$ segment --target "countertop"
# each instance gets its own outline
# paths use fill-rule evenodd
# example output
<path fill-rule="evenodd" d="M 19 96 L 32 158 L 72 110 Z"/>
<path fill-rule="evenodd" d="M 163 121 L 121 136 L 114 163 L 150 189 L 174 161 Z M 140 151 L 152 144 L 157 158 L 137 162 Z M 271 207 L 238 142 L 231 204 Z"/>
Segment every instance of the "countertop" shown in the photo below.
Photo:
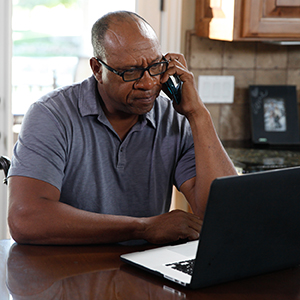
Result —
<path fill-rule="evenodd" d="M 266 170 L 282 168 L 300 166 L 300 146 L 283 146 L 279 147 L 271 146 L 256 146 L 247 141 L 224 141 L 223 144 L 228 154 L 237 168 L 243 173 L 262 171 Z"/>

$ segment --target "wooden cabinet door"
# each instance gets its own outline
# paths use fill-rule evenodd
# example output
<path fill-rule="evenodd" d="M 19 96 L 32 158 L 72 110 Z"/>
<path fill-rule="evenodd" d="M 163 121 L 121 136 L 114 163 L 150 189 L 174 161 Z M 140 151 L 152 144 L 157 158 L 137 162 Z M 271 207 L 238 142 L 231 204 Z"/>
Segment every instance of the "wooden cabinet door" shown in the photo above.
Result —
<path fill-rule="evenodd" d="M 242 23 L 242 38 L 253 38 L 257 37 L 262 38 L 272 38 L 283 39 L 300 38 L 300 0 L 244 0 Z"/>
<path fill-rule="evenodd" d="M 233 41 L 250 40 L 254 41 L 265 40 L 300 40 L 300 0 L 196 0 L 196 21 L 195 28 L 196 32 L 199 36 L 208 37 L 213 39 Z"/>
<path fill-rule="evenodd" d="M 196 0 L 196 11 L 195 28 L 197 35 L 204 37 L 208 37 L 212 39 L 233 41 L 234 30 L 233 32 L 234 25 L 234 14 L 236 10 L 235 7 L 235 0 Z M 242 0 L 237 0 L 240 4 Z"/>

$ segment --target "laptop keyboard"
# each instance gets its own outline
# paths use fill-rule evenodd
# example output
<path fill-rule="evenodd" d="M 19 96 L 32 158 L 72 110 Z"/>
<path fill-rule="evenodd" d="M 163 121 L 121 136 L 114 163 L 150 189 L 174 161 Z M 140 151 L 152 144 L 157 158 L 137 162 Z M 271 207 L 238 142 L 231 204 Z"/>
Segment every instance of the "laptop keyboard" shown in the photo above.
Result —
<path fill-rule="evenodd" d="M 166 266 L 170 267 L 177 270 L 187 274 L 192 275 L 194 265 L 195 261 L 195 259 L 189 259 L 191 260 L 187 260 L 173 263 L 166 264 Z"/>

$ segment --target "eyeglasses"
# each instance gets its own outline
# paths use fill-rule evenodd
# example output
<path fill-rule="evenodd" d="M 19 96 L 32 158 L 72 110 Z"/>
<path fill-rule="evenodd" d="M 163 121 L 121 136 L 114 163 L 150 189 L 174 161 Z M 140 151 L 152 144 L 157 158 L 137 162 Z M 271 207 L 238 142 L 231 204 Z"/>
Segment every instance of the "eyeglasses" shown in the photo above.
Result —
<path fill-rule="evenodd" d="M 104 66 L 110 71 L 122 77 L 122 78 L 125 82 L 134 81 L 139 79 L 143 77 L 145 71 L 149 71 L 147 72 L 152 76 L 156 76 L 164 73 L 167 70 L 169 62 L 163 57 L 164 61 L 159 62 L 151 65 L 146 68 L 133 68 L 122 72 L 118 72 L 118 71 L 109 66 L 100 59 L 96 58 L 98 62 L 102 64 Z"/>

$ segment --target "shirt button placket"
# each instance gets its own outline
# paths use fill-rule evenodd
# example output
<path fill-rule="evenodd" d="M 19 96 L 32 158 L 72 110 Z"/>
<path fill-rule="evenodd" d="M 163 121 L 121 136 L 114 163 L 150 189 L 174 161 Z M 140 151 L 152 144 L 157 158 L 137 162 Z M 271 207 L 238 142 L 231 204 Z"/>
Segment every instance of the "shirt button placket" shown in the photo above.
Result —
<path fill-rule="evenodd" d="M 124 169 L 125 163 L 125 148 L 123 144 L 124 143 L 122 143 L 119 148 L 118 154 L 118 158 L 117 167 L 119 169 Z"/>

